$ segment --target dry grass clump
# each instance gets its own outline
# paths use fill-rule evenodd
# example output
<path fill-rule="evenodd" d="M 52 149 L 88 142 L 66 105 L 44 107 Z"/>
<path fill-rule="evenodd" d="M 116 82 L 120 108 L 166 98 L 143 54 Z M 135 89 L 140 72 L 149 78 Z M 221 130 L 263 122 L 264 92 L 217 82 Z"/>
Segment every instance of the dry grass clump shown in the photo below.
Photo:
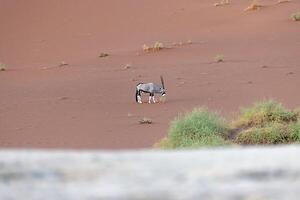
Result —
<path fill-rule="evenodd" d="M 6 65 L 2 63 L 0 63 L 0 71 L 6 71 Z"/>
<path fill-rule="evenodd" d="M 230 4 L 229 0 L 221 0 L 220 2 L 216 3 L 214 3 L 214 6 L 220 6 L 229 5 Z"/>
<path fill-rule="evenodd" d="M 214 59 L 215 61 L 215 62 L 219 63 L 220 62 L 224 62 L 224 55 L 223 54 L 220 54 L 216 55 Z"/>
<path fill-rule="evenodd" d="M 244 11 L 258 10 L 259 9 L 264 6 L 259 4 L 258 5 L 257 0 L 253 0 L 252 2 Z"/>
<path fill-rule="evenodd" d="M 166 149 L 170 149 L 174 148 L 174 147 L 170 141 L 167 137 L 162 138 L 159 142 L 158 142 L 153 145 L 154 148 Z"/>
<path fill-rule="evenodd" d="M 154 50 L 159 51 L 157 50 L 161 50 L 165 47 L 164 46 L 161 42 L 155 42 L 154 46 L 153 47 Z"/>
<path fill-rule="evenodd" d="M 179 47 L 177 46 L 181 47 L 179 46 L 189 45 L 193 44 L 193 41 L 189 39 L 190 40 L 188 40 L 185 42 L 181 41 L 177 42 L 173 42 L 172 45 L 173 46 Z"/>
<path fill-rule="evenodd" d="M 64 61 L 63 61 L 57 66 L 60 67 L 61 67 L 69 65 L 69 64 Z"/>
<path fill-rule="evenodd" d="M 109 56 L 109 54 L 107 53 L 102 53 L 104 52 L 100 53 L 99 57 L 101 58 Z"/>
<path fill-rule="evenodd" d="M 192 39 L 191 41 L 190 39 L 185 42 L 179 41 L 181 42 L 173 42 L 171 45 L 167 46 L 163 44 L 164 43 L 158 41 L 156 42 L 151 46 L 152 45 L 148 46 L 147 44 L 145 44 L 142 46 L 142 50 L 147 53 L 153 52 L 157 52 L 165 49 L 171 49 L 171 48 L 185 45 L 189 45 L 193 44 Z"/>
<path fill-rule="evenodd" d="M 291 15 L 291 19 L 295 21 L 300 21 L 300 12 L 296 12 L 298 13 L 295 13 Z"/>
<path fill-rule="evenodd" d="M 146 52 L 152 52 L 159 51 L 165 48 L 163 44 L 164 43 L 159 42 L 155 42 L 153 46 L 152 47 L 145 44 L 143 46 L 143 51 Z"/>
<path fill-rule="evenodd" d="M 138 123 L 143 124 L 152 124 L 152 120 L 150 118 L 144 117 L 138 121 L 140 122 Z"/>
<path fill-rule="evenodd" d="M 152 49 L 152 47 L 147 46 L 149 45 L 144 44 L 143 47 L 142 47 L 144 52 L 150 52 Z"/>
<path fill-rule="evenodd" d="M 278 0 L 277 4 L 286 3 L 292 2 L 292 0 Z"/>
<path fill-rule="evenodd" d="M 166 96 L 160 96 L 159 100 L 161 103 L 165 103 L 166 101 Z"/>

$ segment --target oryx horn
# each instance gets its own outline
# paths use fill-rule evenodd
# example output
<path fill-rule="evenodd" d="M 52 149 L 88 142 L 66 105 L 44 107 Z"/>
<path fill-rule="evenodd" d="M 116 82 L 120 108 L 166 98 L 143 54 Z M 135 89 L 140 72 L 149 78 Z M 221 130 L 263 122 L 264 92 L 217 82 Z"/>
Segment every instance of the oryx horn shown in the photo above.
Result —
<path fill-rule="evenodd" d="M 164 80 L 163 81 L 163 76 L 162 75 L 160 76 L 161 82 L 163 89 L 165 89 Z"/>

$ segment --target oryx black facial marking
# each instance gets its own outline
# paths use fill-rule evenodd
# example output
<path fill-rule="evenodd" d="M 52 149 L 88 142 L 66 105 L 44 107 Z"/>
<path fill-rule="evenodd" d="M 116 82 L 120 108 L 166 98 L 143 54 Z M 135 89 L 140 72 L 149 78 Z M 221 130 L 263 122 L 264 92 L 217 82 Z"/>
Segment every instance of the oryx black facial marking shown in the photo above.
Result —
<path fill-rule="evenodd" d="M 148 103 L 151 103 L 151 99 L 155 104 L 155 100 L 154 95 L 157 94 L 162 94 L 160 95 L 164 96 L 166 95 L 166 91 L 164 85 L 163 77 L 161 75 L 161 85 L 156 84 L 152 83 L 141 83 L 137 84 L 136 89 L 136 93 L 135 95 L 137 104 L 138 103 L 142 103 L 141 96 L 142 93 L 147 93 L 149 94 L 149 98 Z"/>

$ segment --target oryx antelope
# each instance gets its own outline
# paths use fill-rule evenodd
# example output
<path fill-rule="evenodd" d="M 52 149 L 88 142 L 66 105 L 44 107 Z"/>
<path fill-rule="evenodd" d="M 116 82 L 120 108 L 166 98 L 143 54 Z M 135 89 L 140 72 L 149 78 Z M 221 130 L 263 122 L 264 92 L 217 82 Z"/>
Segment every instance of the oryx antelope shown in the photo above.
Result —
<path fill-rule="evenodd" d="M 151 99 L 152 100 L 154 104 L 155 102 L 154 94 L 161 94 L 161 96 L 165 96 L 166 94 L 166 90 L 164 85 L 164 81 L 162 76 L 160 76 L 161 80 L 161 85 L 156 84 L 152 83 L 141 83 L 137 84 L 136 88 L 136 92 L 135 96 L 137 104 L 138 103 L 142 103 L 141 94 L 144 93 L 149 93 L 149 98 L 148 103 L 151 103 Z"/>

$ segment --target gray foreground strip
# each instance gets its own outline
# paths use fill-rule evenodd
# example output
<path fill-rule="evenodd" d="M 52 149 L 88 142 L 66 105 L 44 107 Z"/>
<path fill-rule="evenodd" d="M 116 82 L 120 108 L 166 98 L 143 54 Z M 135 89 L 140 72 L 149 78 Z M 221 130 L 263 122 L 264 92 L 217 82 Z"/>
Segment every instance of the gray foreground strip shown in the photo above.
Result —
<path fill-rule="evenodd" d="M 265 147 L 191 150 L 183 151 L 158 151 L 150 150 L 128 151 L 100 151 L 16 150 L 0 150 L 0 200 L 17 200 L 21 199 L 32 200 L 64 200 L 135 199 L 174 199 L 245 200 L 299 200 L 300 194 L 300 146 L 284 146 L 280 147 Z"/>

